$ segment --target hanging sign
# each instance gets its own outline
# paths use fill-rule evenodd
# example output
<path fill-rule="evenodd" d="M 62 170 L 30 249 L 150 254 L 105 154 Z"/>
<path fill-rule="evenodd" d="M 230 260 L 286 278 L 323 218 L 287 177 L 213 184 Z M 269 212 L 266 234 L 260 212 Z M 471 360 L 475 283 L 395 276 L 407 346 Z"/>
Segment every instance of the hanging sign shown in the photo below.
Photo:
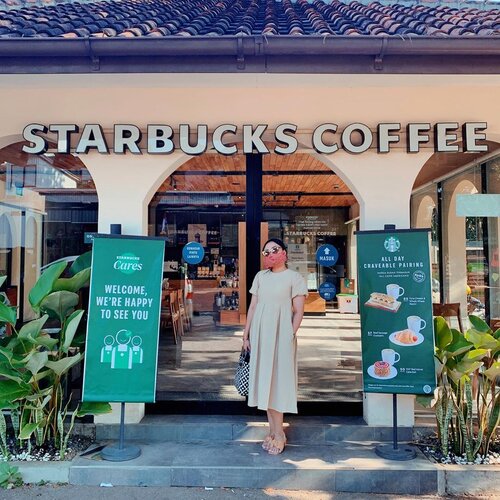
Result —
<path fill-rule="evenodd" d="M 338 259 L 339 255 L 338 251 L 333 245 L 329 244 L 324 244 L 319 247 L 316 252 L 316 259 L 318 263 L 322 266 L 329 267 L 335 265 Z"/>
<path fill-rule="evenodd" d="M 165 243 L 163 239 L 135 237 L 99 235 L 94 238 L 92 253 L 92 262 L 82 401 L 127 402 L 155 402 L 160 311 L 161 307 L 161 288 Z"/>
<path fill-rule="evenodd" d="M 363 376 L 365 392 L 405 394 L 430 394 L 434 389 L 436 384 L 434 358 L 434 341 L 431 286 L 431 272 L 429 250 L 429 229 L 421 230 L 365 231 L 357 232 L 359 290 L 361 314 Z"/>
<path fill-rule="evenodd" d="M 205 253 L 203 246 L 199 243 L 194 241 L 188 243 L 183 247 L 182 254 L 183 259 L 189 264 L 193 265 L 198 264 L 203 260 Z"/>
<path fill-rule="evenodd" d="M 320 285 L 319 290 L 319 294 L 321 298 L 328 301 L 333 300 L 336 294 L 336 288 L 334 284 L 329 282 L 325 282 Z"/>

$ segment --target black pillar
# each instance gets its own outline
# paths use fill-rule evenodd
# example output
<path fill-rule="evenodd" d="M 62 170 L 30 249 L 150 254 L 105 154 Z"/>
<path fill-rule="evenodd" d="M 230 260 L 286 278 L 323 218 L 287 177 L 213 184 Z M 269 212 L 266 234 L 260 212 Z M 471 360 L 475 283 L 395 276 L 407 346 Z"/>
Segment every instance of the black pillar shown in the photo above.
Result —
<path fill-rule="evenodd" d="M 256 274 L 260 269 L 260 260 L 259 253 L 261 249 L 260 232 L 260 224 L 262 220 L 262 154 L 246 154 L 246 254 L 247 306 L 249 306 L 251 298 L 249 291 L 251 285 Z"/>
<path fill-rule="evenodd" d="M 490 303 L 490 273 L 489 250 L 489 235 L 488 218 L 483 216 L 482 221 L 482 236 L 483 244 L 484 266 L 484 285 L 485 321 L 489 324 L 491 318 Z M 488 194 L 488 185 L 487 164 L 484 163 L 480 165 L 481 171 L 481 194 Z"/>
<path fill-rule="evenodd" d="M 437 202 L 438 224 L 438 253 L 439 283 L 440 303 L 445 303 L 446 301 L 444 295 L 445 265 L 444 261 L 443 240 L 444 222 L 443 205 L 444 207 L 443 198 L 443 183 L 438 181 L 437 188 Z"/>

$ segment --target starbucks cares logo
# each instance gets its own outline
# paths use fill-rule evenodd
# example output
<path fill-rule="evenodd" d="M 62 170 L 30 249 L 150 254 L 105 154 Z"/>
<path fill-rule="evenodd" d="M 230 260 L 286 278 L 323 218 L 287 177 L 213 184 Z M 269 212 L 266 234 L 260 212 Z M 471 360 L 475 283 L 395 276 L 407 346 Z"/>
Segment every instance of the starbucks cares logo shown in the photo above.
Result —
<path fill-rule="evenodd" d="M 401 245 L 399 239 L 393 236 L 392 236 L 385 238 L 384 244 L 384 248 L 389 252 L 393 253 L 399 250 Z"/>
<path fill-rule="evenodd" d="M 144 264 L 140 263 L 140 259 L 141 258 L 132 253 L 124 253 L 124 254 L 117 256 L 115 261 L 113 265 L 114 269 L 118 270 L 124 274 L 129 275 L 142 270 Z"/>

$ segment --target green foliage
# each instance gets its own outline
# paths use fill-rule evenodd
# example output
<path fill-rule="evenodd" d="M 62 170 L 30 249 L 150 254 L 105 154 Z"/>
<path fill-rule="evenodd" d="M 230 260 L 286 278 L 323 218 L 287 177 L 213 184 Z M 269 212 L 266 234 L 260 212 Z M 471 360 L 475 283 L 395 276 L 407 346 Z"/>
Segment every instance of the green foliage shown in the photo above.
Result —
<path fill-rule="evenodd" d="M 81 271 L 86 269 L 90 269 L 91 265 L 92 256 L 92 252 L 89 251 L 79 256 L 75 261 L 74 261 L 69 270 L 69 275 L 73 276 L 77 274 Z"/>
<path fill-rule="evenodd" d="M 27 323 L 16 331 L 16 310 L 0 302 L 0 320 L 11 325 L 12 335 L 2 338 L 0 346 L 0 452 L 7 454 L 7 427 L 2 410 L 10 410 L 12 429 L 15 439 L 26 444 L 29 449 L 33 442 L 41 446 L 49 440 L 53 440 L 63 459 L 79 408 L 72 412 L 69 411 L 69 402 L 64 402 L 63 388 L 68 371 L 82 361 L 82 342 L 78 336 L 84 311 L 75 309 L 79 301 L 78 290 L 89 283 L 90 269 L 84 268 L 78 269 L 71 278 L 61 278 L 67 263 L 61 262 L 49 267 L 41 276 L 30 292 L 28 298 L 33 309 L 42 316 Z M 59 328 L 51 329 L 51 334 L 43 330 L 49 318 L 57 321 Z M 13 484 L 11 471 L 5 468 L 4 479 L 9 484 Z M 86 407 L 86 413 L 92 413 L 92 407 Z M 81 259 L 75 269 L 86 261 Z M 104 411 L 101 406 L 96 411 Z"/>
<path fill-rule="evenodd" d="M 10 489 L 16 487 L 22 486 L 23 482 L 22 477 L 18 470 L 18 467 L 13 466 L 7 462 L 0 462 L 0 487 L 6 489 Z"/>
<path fill-rule="evenodd" d="M 464 334 L 449 327 L 443 318 L 437 317 L 434 322 L 436 338 L 435 354 L 437 369 L 438 386 L 434 397 L 419 398 L 419 402 L 428 407 L 434 406 L 442 452 L 445 456 L 451 451 L 457 455 L 466 455 L 468 461 L 473 462 L 478 453 L 487 454 L 492 439 L 500 422 L 500 389 L 497 384 L 500 374 L 500 362 L 498 358 L 500 351 L 500 336 L 498 332 L 493 333 L 487 324 L 477 316 L 469 316 L 471 328 Z"/>
<path fill-rule="evenodd" d="M 97 415 L 109 413 L 112 411 L 111 405 L 109 403 L 99 402 L 82 402 L 79 408 L 77 417 L 82 417 L 88 415 Z"/>

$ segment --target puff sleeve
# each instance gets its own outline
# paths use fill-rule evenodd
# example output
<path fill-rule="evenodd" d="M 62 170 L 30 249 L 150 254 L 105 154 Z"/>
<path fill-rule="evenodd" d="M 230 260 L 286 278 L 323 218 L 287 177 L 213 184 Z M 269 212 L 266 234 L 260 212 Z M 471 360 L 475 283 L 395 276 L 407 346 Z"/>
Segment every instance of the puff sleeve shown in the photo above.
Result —
<path fill-rule="evenodd" d="M 254 279 L 251 287 L 249 291 L 250 291 L 250 293 L 254 295 L 258 295 L 259 283 L 259 277 L 260 273 L 261 272 L 257 273 Z"/>
<path fill-rule="evenodd" d="M 308 295 L 308 291 L 306 283 L 304 279 L 301 274 L 295 272 L 295 276 L 293 277 L 292 286 L 292 299 L 297 296 L 302 295 L 306 296 Z"/>

